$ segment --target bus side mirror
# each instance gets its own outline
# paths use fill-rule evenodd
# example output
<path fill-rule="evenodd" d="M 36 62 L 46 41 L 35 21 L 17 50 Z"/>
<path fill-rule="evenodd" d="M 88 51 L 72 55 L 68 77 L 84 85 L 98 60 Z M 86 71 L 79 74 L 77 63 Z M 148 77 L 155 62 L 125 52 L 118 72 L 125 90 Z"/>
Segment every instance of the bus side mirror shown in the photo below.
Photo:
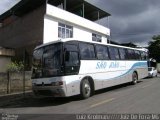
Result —
<path fill-rule="evenodd" d="M 69 51 L 66 51 L 65 54 L 65 61 L 67 61 L 68 62 L 70 58 L 70 54 Z"/>

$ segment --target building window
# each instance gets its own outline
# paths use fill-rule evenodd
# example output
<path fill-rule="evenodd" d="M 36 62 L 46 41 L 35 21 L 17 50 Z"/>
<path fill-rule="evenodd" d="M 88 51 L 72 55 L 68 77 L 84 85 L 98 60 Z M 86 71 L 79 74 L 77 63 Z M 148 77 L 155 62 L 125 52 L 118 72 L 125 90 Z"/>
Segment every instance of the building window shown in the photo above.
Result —
<path fill-rule="evenodd" d="M 101 42 L 102 40 L 102 36 L 92 33 L 92 41 Z"/>
<path fill-rule="evenodd" d="M 72 38 L 73 36 L 73 27 L 71 26 L 60 23 L 58 25 L 58 37 L 61 38 Z"/>

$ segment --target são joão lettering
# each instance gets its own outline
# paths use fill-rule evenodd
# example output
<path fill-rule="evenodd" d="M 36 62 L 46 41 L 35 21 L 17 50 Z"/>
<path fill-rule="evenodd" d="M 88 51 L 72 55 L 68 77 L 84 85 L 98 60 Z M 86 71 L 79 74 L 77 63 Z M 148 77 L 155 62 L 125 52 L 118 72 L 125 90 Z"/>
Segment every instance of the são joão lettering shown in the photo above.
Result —
<path fill-rule="evenodd" d="M 110 68 L 118 68 L 119 66 L 119 62 L 110 62 L 110 64 L 107 64 L 107 62 L 97 62 L 96 69 L 106 69 L 107 67 Z"/>

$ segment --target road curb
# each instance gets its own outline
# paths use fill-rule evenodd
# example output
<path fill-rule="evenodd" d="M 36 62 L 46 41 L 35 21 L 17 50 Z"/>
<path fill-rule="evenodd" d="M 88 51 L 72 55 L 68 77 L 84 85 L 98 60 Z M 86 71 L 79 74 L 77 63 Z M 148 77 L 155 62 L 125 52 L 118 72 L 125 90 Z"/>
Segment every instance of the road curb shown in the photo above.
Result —
<path fill-rule="evenodd" d="M 0 101 L 10 100 L 13 99 L 23 97 L 34 94 L 31 92 L 33 91 L 26 91 L 25 94 L 22 92 L 10 94 L 2 95 L 0 95 Z"/>

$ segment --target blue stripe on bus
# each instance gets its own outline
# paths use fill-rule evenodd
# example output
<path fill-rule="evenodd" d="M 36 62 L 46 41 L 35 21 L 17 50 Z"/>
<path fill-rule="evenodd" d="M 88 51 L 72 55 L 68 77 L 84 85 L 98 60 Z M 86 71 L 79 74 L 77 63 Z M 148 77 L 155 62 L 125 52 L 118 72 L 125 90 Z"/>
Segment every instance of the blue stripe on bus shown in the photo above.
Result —
<path fill-rule="evenodd" d="M 133 65 L 126 73 L 125 73 L 119 76 L 113 78 L 105 79 L 96 79 L 97 81 L 100 80 L 111 80 L 119 78 L 124 76 L 128 74 L 133 72 L 135 69 L 136 68 L 146 68 L 147 66 L 147 62 L 138 62 L 134 64 Z M 75 83 L 79 81 L 80 80 L 75 80 L 77 81 L 73 81 L 70 83 Z"/>
<path fill-rule="evenodd" d="M 125 73 L 117 77 L 121 77 L 126 75 L 127 74 L 132 73 L 135 69 L 136 68 L 143 68 L 141 67 L 145 68 L 144 67 L 146 68 L 147 66 L 147 62 L 138 62 L 136 63 Z M 116 76 L 115 78 L 117 78 Z"/>
<path fill-rule="evenodd" d="M 134 64 L 133 65 L 126 73 L 125 73 L 119 76 L 113 78 L 105 79 L 106 80 L 110 80 L 122 77 L 128 74 L 133 72 L 136 68 L 147 68 L 147 62 L 138 62 Z M 98 80 L 98 79 L 97 78 L 97 80 Z M 101 80 L 102 80 L 102 79 L 101 78 Z"/>

